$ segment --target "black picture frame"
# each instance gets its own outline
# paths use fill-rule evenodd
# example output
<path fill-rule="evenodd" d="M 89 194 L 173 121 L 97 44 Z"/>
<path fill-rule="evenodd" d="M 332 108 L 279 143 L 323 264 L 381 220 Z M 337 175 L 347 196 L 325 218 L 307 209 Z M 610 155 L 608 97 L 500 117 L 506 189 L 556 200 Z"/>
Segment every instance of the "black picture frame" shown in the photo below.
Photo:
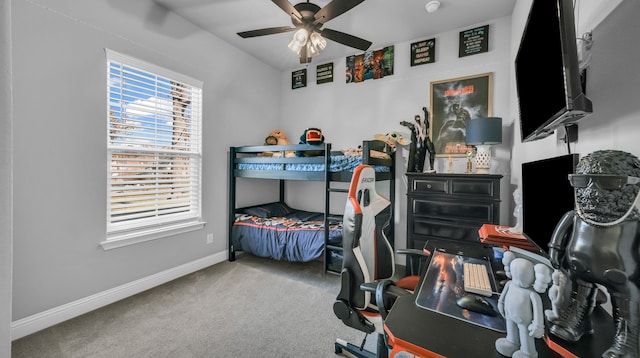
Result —
<path fill-rule="evenodd" d="M 410 49 L 411 49 L 410 64 L 412 67 L 414 66 L 427 64 L 435 62 L 436 42 L 436 38 L 420 41 L 411 44 Z"/>
<path fill-rule="evenodd" d="M 463 57 L 488 52 L 489 32 L 489 25 L 486 25 L 462 31 L 459 34 L 459 57 Z"/>
<path fill-rule="evenodd" d="M 292 72 L 292 82 L 291 86 L 292 90 L 295 89 L 306 87 L 307 83 L 307 72 L 306 68 L 304 69 L 300 69 Z"/>
<path fill-rule="evenodd" d="M 492 73 L 481 74 L 430 82 L 430 122 L 430 136 L 434 144 L 436 156 L 463 156 L 467 154 L 466 135 L 466 123 L 472 118 L 490 117 L 492 113 Z"/>

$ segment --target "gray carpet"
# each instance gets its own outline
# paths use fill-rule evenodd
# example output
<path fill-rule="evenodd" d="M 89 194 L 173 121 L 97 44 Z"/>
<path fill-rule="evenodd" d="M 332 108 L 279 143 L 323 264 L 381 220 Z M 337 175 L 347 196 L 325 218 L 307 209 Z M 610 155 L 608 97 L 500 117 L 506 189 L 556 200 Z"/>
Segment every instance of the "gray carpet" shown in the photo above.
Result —
<path fill-rule="evenodd" d="M 223 262 L 15 341 L 12 346 L 12 358 L 63 358 L 176 357 L 180 358 L 201 357 L 336 357 L 333 344 L 338 337 L 360 345 L 364 334 L 343 324 L 333 313 L 332 306 L 339 287 L 339 275 L 323 274 L 321 262 L 298 263 L 278 262 L 245 254 L 239 256 L 235 262 Z M 371 335 L 367 340 L 366 348 L 374 349 L 376 337 Z"/>

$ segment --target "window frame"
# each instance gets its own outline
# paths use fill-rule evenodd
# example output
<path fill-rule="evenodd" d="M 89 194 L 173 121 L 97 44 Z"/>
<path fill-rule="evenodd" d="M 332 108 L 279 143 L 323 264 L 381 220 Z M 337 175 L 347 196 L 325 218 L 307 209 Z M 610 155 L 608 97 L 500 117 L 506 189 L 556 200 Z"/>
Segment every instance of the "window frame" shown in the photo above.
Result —
<path fill-rule="evenodd" d="M 106 61 L 107 109 L 106 113 L 107 127 L 106 135 L 107 155 L 106 238 L 100 244 L 106 250 L 202 229 L 206 223 L 202 219 L 202 82 L 187 76 L 148 62 L 105 48 Z M 175 102 L 177 97 L 172 97 L 173 112 L 160 108 L 144 109 L 142 118 L 151 117 L 158 128 L 159 116 L 167 116 L 171 117 L 171 144 L 167 147 L 166 130 L 162 141 L 157 134 L 149 141 L 153 145 L 140 145 L 145 135 L 140 124 L 143 120 L 132 120 L 124 108 L 134 102 L 121 99 L 122 91 L 118 94 L 112 93 L 112 64 L 121 69 L 131 69 L 149 74 L 155 79 L 155 94 L 159 94 L 163 82 L 170 81 L 171 89 L 187 87 L 189 91 L 189 103 L 180 117 L 188 130 L 188 139 L 179 143 L 175 143 Z M 120 166 L 132 170 L 133 174 L 152 173 L 152 178 L 141 181 L 143 188 L 153 193 L 154 204 L 141 211 L 147 217 L 136 217 L 136 213 L 132 211 L 124 214 L 125 220 L 119 220 L 113 213 L 118 204 L 112 205 L 112 195 L 119 182 L 122 192 L 133 191 L 130 186 L 124 185 L 114 177 L 114 157 L 119 159 Z M 180 212 L 163 211 L 165 207 L 158 204 L 162 198 L 160 178 L 168 175 L 172 178 L 177 174 L 189 180 L 186 188 L 180 191 L 186 193 L 179 203 L 173 205 L 169 208 Z M 112 138 L 112 117 L 116 113 L 120 123 L 137 122 L 138 128 L 131 129 L 131 139 L 126 138 L 118 140 Z M 158 163 L 163 163 L 171 168 L 170 174 L 164 174 Z M 138 163 L 128 164 L 122 158 L 128 155 L 132 156 Z M 119 80 L 134 75 L 121 73 L 115 80 Z M 149 95 L 148 99 L 152 99 L 158 102 L 162 101 L 161 97 Z M 143 160 L 145 164 L 145 169 L 135 169 Z M 166 164 L 166 157 L 171 159 L 170 164 Z M 113 101 L 112 94 L 119 98 Z M 114 104 L 118 111 L 112 111 Z M 149 190 L 149 182 L 154 189 Z M 146 84 L 146 80 L 138 83 Z M 172 179 L 174 184 L 177 179 Z"/>

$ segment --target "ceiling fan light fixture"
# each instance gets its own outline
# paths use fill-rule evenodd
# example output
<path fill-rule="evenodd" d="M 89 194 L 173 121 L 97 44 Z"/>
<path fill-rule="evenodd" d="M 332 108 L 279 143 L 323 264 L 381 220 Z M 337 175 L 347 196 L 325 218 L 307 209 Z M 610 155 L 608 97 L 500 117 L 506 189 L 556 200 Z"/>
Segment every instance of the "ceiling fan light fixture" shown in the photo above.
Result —
<path fill-rule="evenodd" d="M 307 44 L 307 54 L 312 57 L 317 55 L 326 47 L 327 43 L 327 41 L 318 33 L 314 31 L 311 35 L 309 40 Z"/>
<path fill-rule="evenodd" d="M 319 33 L 315 32 L 314 31 L 311 35 L 310 40 L 313 45 L 319 48 L 319 50 L 323 50 L 326 47 L 327 43 L 326 39 L 323 38 Z"/>
<path fill-rule="evenodd" d="M 349 34 L 326 28 L 320 30 L 326 22 L 350 10 L 364 0 L 352 0 L 330 1 L 322 7 L 312 3 L 308 0 L 294 5 L 288 0 L 272 0 L 272 2 L 290 16 L 294 27 L 284 26 L 266 28 L 248 31 L 238 32 L 239 37 L 248 38 L 294 31 L 294 35 L 287 47 L 299 56 L 301 63 L 311 63 L 311 56 L 316 56 L 327 46 L 327 40 L 320 34 L 323 33 L 331 40 L 347 46 L 357 48 L 364 51 L 370 46 L 371 42 Z"/>
<path fill-rule="evenodd" d="M 289 44 L 288 46 L 294 53 L 299 54 L 302 47 L 306 45 L 307 43 L 308 37 L 308 33 L 306 29 L 302 28 L 295 32 L 292 40 Z"/>

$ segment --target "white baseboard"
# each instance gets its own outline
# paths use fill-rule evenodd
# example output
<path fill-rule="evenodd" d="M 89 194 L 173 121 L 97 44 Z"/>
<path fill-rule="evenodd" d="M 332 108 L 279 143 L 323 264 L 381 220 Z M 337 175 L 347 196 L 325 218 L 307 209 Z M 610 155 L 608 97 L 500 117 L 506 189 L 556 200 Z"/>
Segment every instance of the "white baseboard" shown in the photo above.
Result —
<path fill-rule="evenodd" d="M 11 324 L 11 339 L 15 340 L 73 318 L 128 297 L 215 264 L 227 260 L 228 251 L 223 252 L 208 256 L 131 282 L 75 301 L 48 310 L 13 322 Z"/>

